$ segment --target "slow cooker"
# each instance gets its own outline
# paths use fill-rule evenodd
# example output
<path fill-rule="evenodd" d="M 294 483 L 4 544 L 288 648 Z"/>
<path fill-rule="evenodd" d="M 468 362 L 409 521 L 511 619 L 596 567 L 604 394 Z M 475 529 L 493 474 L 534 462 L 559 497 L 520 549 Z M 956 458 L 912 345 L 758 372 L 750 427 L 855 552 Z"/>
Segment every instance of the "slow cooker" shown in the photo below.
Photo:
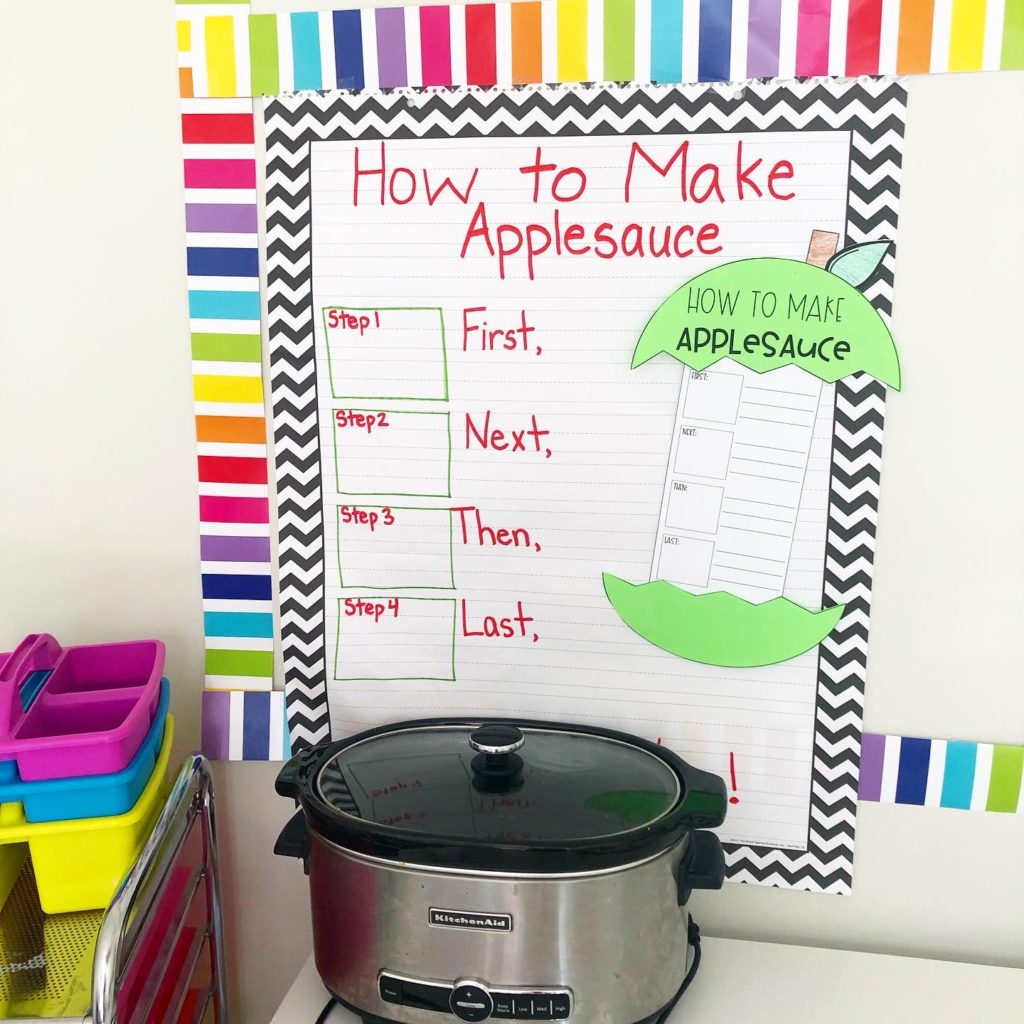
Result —
<path fill-rule="evenodd" d="M 301 808 L 282 833 L 274 852 L 303 859 L 309 878 L 316 968 L 331 994 L 367 1024 L 443 1024 L 443 1020 L 555 1020 L 586 1024 L 655 1024 L 666 1016 L 696 968 L 690 948 L 696 935 L 685 906 L 692 889 L 720 889 L 725 871 L 721 844 L 708 829 L 722 824 L 727 806 L 725 785 L 718 776 L 696 769 L 666 748 L 623 733 L 554 722 L 455 718 L 414 721 L 372 730 L 296 754 L 276 780 L 277 793 L 297 799 Z"/>

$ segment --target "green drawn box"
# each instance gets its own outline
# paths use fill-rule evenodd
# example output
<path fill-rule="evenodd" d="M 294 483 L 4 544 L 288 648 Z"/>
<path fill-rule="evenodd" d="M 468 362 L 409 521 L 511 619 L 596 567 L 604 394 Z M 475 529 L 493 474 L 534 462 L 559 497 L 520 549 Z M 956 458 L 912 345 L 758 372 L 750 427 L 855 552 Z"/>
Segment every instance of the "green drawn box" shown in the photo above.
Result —
<path fill-rule="evenodd" d="M 453 515 L 450 509 L 434 507 L 360 504 L 347 506 L 365 513 L 376 513 L 378 519 L 373 531 L 369 526 L 342 522 L 342 505 L 337 506 L 337 549 L 340 584 L 345 588 L 398 590 L 421 589 L 454 590 L 454 538 Z M 441 526 L 443 549 L 435 557 L 439 564 L 435 567 L 421 570 L 425 575 L 419 582 L 415 579 L 416 568 L 409 568 L 419 553 L 402 549 L 405 542 L 395 536 L 395 529 L 410 528 L 402 519 L 407 518 L 415 520 L 416 516 L 405 517 L 403 513 L 430 513 L 420 519 L 429 519 L 436 516 Z M 360 560 L 358 554 L 350 549 L 347 558 L 343 548 L 342 535 L 345 530 L 362 532 L 367 539 L 367 547 L 379 546 L 385 555 L 404 565 L 380 572 L 394 571 L 398 582 L 392 580 L 360 582 L 359 571 L 370 572 L 375 570 L 354 566 Z M 394 518 L 392 525 L 386 525 L 386 512 Z M 423 529 L 421 523 L 413 523 L 411 529 Z M 367 551 L 363 556 L 373 558 Z"/>
<path fill-rule="evenodd" d="M 331 423 L 337 493 L 345 495 L 450 498 L 452 449 L 450 429 L 450 414 L 446 412 L 396 411 L 369 407 L 331 408 Z M 387 426 L 375 426 L 370 432 L 359 426 L 338 427 L 338 413 L 345 413 L 348 423 L 350 413 L 374 417 L 376 423 L 382 415 Z M 430 447 L 415 444 L 432 431 L 438 445 L 436 461 L 419 457 Z M 415 457 L 403 460 L 403 448 Z M 394 460 L 394 469 L 387 469 L 388 458 Z"/>
<path fill-rule="evenodd" d="M 449 397 L 445 325 L 441 307 L 364 307 L 334 305 L 321 308 L 332 397 L 364 401 L 372 400 L 447 401 Z"/>
<path fill-rule="evenodd" d="M 450 682 L 455 681 L 456 602 L 454 598 L 412 598 L 392 594 L 345 597 L 338 600 L 338 623 L 333 677 L 339 681 L 375 680 L 380 681 L 423 680 Z M 346 615 L 346 604 L 360 602 L 364 606 L 378 604 L 386 607 L 392 601 L 398 602 L 398 616 L 386 613 L 376 620 L 372 614 Z M 417 652 L 402 659 L 401 652 L 409 650 Z"/>

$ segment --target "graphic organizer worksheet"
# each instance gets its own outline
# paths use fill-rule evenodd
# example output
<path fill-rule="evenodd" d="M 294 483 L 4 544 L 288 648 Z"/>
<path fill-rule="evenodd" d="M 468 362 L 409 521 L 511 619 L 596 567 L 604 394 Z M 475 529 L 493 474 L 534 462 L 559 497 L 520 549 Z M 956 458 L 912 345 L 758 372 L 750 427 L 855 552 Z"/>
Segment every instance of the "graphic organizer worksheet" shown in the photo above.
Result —
<path fill-rule="evenodd" d="M 784 593 L 823 389 L 821 381 L 795 367 L 781 368 L 762 375 L 731 362 L 703 371 L 684 369 L 651 579 L 664 579 L 684 586 L 693 593 L 725 589 L 756 603 Z"/>

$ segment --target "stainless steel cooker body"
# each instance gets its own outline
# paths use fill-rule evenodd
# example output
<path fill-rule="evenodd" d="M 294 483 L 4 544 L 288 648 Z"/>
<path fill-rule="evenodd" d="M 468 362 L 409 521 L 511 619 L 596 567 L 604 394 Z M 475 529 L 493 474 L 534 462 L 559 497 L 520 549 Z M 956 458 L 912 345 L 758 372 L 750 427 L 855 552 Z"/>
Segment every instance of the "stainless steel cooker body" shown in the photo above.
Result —
<path fill-rule="evenodd" d="M 280 772 L 277 793 L 298 799 L 302 808 L 285 829 L 274 852 L 302 858 L 309 873 L 316 965 L 329 990 L 368 1024 L 441 1024 L 445 1021 L 556 1020 L 579 1024 L 652 1024 L 688 983 L 689 918 L 685 907 L 691 889 L 721 887 L 725 861 L 717 836 L 706 830 L 721 825 L 727 804 L 723 780 L 693 767 L 662 746 L 611 730 L 555 723 L 434 719 L 386 727 L 298 753 Z"/>
<path fill-rule="evenodd" d="M 430 983 L 437 983 L 439 997 L 463 983 L 473 984 L 498 1000 L 497 1011 L 536 999 L 542 1006 L 569 1006 L 568 1020 L 585 1024 L 637 1024 L 663 1009 L 679 988 L 686 970 L 688 913 L 678 905 L 678 873 L 686 841 L 637 864 L 587 874 L 498 876 L 480 872 L 433 870 L 361 856 L 313 835 L 309 853 L 310 887 L 317 969 L 329 990 L 352 1007 L 401 1024 L 428 1024 L 442 1020 L 434 1010 L 387 1001 L 389 978 L 400 981 L 407 996 L 423 990 L 430 997 Z"/>

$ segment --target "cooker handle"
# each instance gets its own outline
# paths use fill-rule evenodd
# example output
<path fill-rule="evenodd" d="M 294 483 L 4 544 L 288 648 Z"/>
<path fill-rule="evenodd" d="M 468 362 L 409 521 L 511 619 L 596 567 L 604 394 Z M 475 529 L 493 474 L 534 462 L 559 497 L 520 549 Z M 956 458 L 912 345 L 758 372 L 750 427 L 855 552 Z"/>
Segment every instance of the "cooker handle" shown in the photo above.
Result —
<path fill-rule="evenodd" d="M 310 839 L 303 812 L 300 810 L 288 821 L 282 830 L 275 844 L 274 855 L 299 858 L 303 861 L 305 873 L 309 875 L 309 857 Z"/>
<path fill-rule="evenodd" d="M 714 833 L 705 831 L 691 831 L 677 872 L 678 894 L 678 906 L 687 904 L 693 889 L 717 890 L 723 888 L 725 873 L 725 863 L 724 852 L 720 841 Z"/>
<path fill-rule="evenodd" d="M 717 775 L 697 768 L 680 759 L 678 766 L 683 783 L 682 825 L 694 829 L 719 827 L 724 821 L 727 807 L 727 793 L 724 781 Z"/>
<path fill-rule="evenodd" d="M 293 756 L 280 770 L 275 783 L 275 789 L 278 795 L 297 799 L 302 785 L 315 774 L 321 759 L 322 747 L 312 747 L 301 751 Z"/>

